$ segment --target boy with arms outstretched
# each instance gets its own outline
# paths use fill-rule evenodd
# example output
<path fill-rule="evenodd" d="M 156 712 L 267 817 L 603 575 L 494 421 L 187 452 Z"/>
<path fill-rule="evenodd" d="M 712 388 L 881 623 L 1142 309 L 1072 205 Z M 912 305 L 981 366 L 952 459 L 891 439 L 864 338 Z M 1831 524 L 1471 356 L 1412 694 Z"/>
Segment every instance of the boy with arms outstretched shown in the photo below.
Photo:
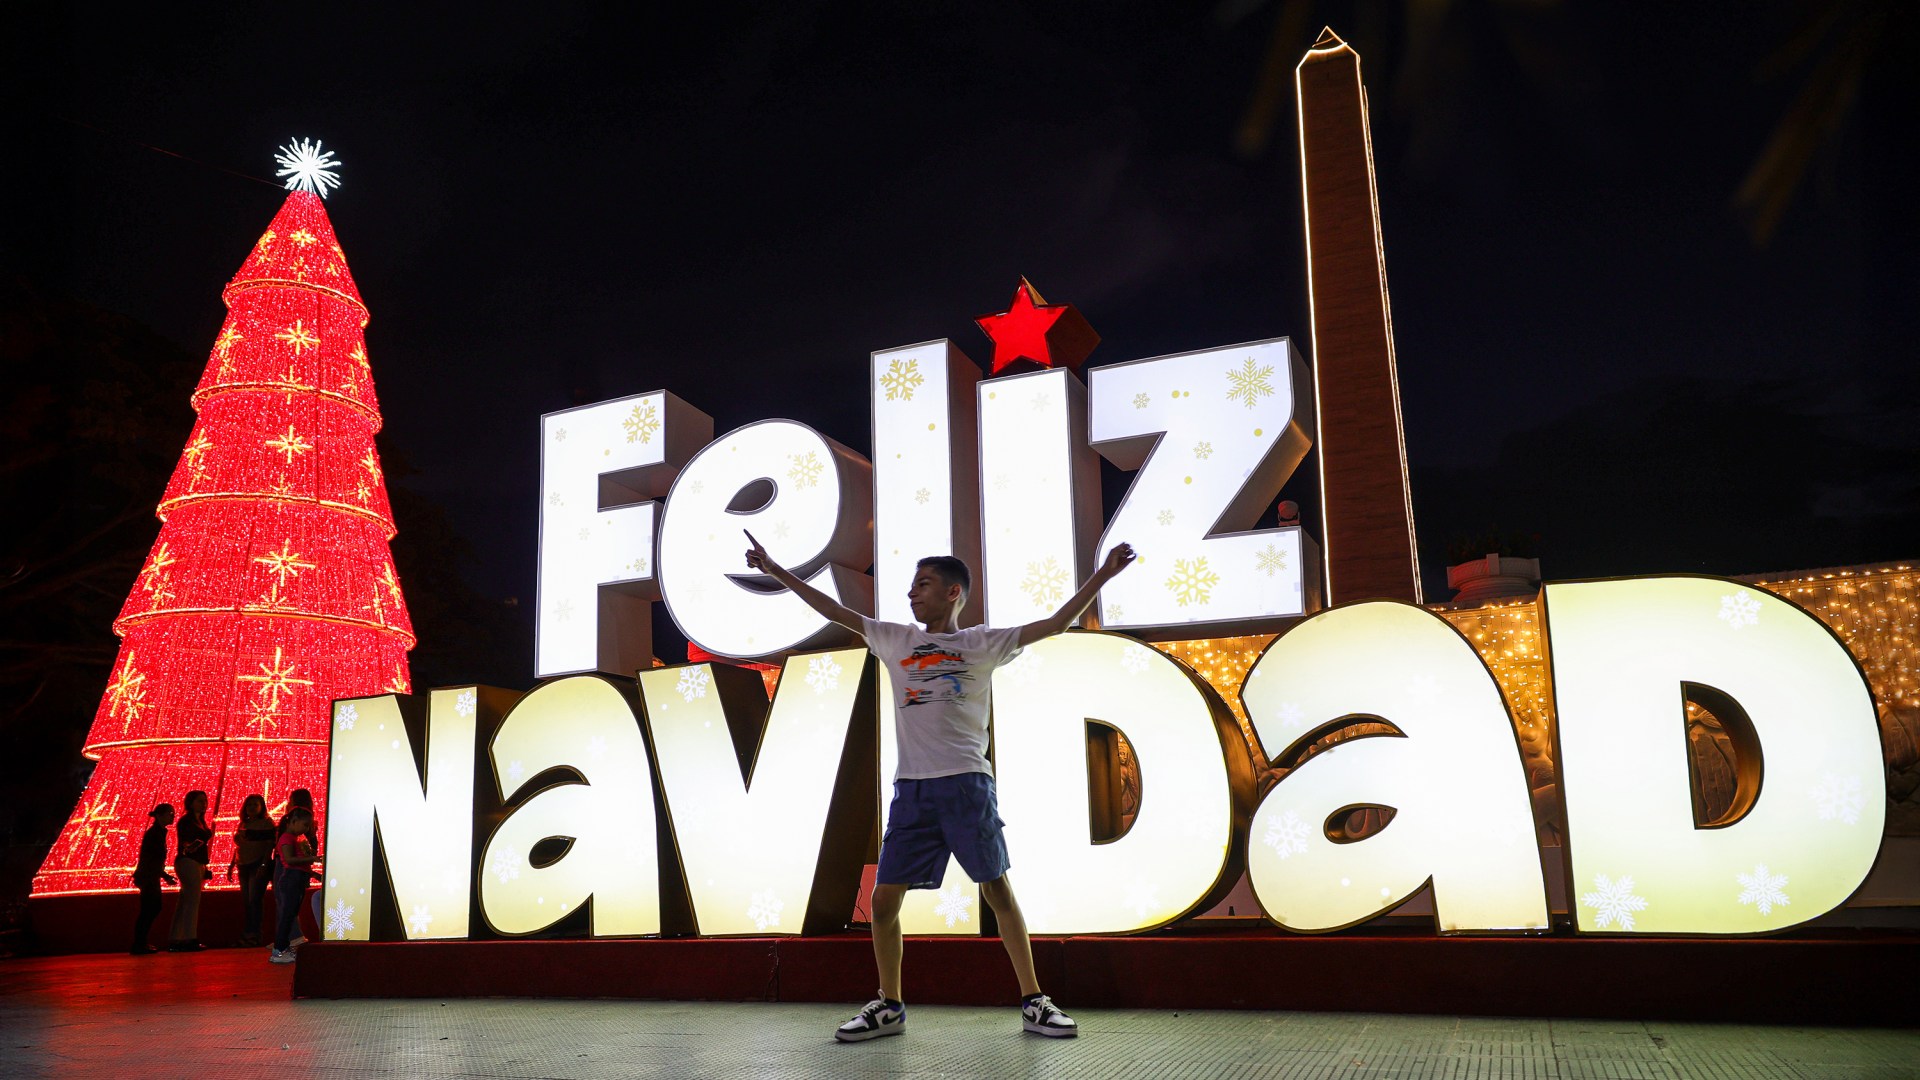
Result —
<path fill-rule="evenodd" d="M 901 904 L 908 889 L 937 887 L 951 852 L 993 910 L 1021 989 L 1023 1029 L 1056 1038 L 1076 1036 L 1078 1027 L 1039 990 L 1025 921 L 1006 875 L 1009 866 L 987 747 L 992 671 L 1016 657 L 1023 647 L 1063 631 L 1086 610 L 1102 586 L 1136 558 L 1129 544 L 1117 544 L 1083 587 L 1048 618 L 1018 627 L 959 629 L 957 620 L 970 594 L 971 574 L 964 562 L 949 555 L 920 559 L 907 599 L 917 626 L 869 619 L 824 595 L 772 560 L 750 533 L 746 563 L 789 589 L 822 616 L 861 635 L 879 661 L 888 666 L 893 689 L 899 757 L 894 794 L 871 901 L 873 942 L 881 995 L 835 1031 L 839 1041 L 860 1041 L 904 1032 L 905 1010 L 901 1000 Z"/>

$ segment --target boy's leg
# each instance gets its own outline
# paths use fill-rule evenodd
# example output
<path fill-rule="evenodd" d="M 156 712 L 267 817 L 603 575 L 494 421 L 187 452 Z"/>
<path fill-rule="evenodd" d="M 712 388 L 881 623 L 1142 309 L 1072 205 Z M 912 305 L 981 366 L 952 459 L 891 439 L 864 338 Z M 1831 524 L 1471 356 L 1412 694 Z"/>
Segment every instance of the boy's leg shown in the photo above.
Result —
<path fill-rule="evenodd" d="M 1023 998 L 1040 993 L 1027 927 L 1007 876 L 1003 874 L 997 878 L 980 885 L 982 897 L 993 910 L 1005 948 L 1014 969 Z"/>
<path fill-rule="evenodd" d="M 882 997 L 895 1001 L 904 1001 L 901 995 L 903 942 L 900 913 L 907 885 L 876 883 L 871 895 L 872 940 Z"/>

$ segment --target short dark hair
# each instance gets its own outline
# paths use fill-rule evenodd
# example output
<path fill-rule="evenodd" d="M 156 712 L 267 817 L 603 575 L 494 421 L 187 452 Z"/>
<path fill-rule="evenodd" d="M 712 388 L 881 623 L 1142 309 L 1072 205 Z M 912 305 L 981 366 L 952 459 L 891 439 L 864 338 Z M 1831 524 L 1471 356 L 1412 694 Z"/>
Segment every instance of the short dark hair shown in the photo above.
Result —
<path fill-rule="evenodd" d="M 917 564 L 917 569 L 930 569 L 947 585 L 957 584 L 961 586 L 964 595 L 971 595 L 971 571 L 963 560 L 950 555 L 935 555 L 920 559 Z"/>

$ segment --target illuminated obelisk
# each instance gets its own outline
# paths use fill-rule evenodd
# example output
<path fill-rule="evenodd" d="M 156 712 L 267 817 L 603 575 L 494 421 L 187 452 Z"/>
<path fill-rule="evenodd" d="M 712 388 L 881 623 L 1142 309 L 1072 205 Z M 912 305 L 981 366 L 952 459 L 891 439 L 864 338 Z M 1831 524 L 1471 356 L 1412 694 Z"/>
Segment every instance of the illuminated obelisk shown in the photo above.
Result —
<path fill-rule="evenodd" d="M 1360 79 L 1360 56 L 1327 28 L 1296 68 L 1318 422 L 1325 560 L 1324 593 L 1329 604 L 1370 597 L 1422 602 L 1415 537 L 1365 91 Z"/>

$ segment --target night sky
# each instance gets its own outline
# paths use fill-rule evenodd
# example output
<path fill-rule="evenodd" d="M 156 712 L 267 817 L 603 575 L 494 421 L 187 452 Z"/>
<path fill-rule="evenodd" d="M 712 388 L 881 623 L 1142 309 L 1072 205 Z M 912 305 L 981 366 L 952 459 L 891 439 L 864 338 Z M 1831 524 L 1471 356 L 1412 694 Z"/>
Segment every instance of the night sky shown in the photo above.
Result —
<path fill-rule="evenodd" d="M 1550 578 L 1684 570 L 1739 574 L 1920 556 L 1920 429 L 1911 314 L 1920 288 L 1910 138 L 1916 127 L 1912 20 L 1887 3 L 1634 5 L 1587 3 L 826 4 L 789 0 L 752 8 L 692 4 L 669 15 L 544 3 L 509 17 L 302 5 L 196 5 L 10 15 L 24 70 L 5 253 L 10 275 L 138 322 L 203 357 L 225 313 L 218 294 L 279 205 L 271 153 L 291 137 L 318 137 L 342 159 L 344 186 L 327 205 L 373 318 L 366 334 L 386 423 L 382 450 L 472 549 L 461 576 L 493 602 L 533 596 L 540 413 L 663 387 L 713 415 L 719 432 L 773 415 L 798 419 L 861 451 L 868 447 L 865 359 L 874 350 L 948 336 L 980 362 L 990 353 L 971 317 L 1003 309 L 1023 273 L 1052 301 L 1075 303 L 1104 338 L 1093 365 L 1288 334 L 1309 348 L 1291 67 L 1325 22 L 1359 50 L 1372 101 L 1380 203 L 1428 598 L 1443 598 L 1448 549 L 1497 535 L 1536 549 Z M 1762 239 L 1734 196 L 1806 85 L 1830 62 L 1857 76 L 1857 90 L 1813 138 L 1776 226 Z M 1271 126 L 1249 121 L 1276 38 L 1282 75 Z M 1791 49 L 1810 9 L 1836 18 L 1799 53 Z M 150 403 L 186 435 L 184 398 Z M 471 673 L 510 686 L 529 681 L 527 670 Z M 1305 470 L 1286 494 L 1311 503 Z"/>

